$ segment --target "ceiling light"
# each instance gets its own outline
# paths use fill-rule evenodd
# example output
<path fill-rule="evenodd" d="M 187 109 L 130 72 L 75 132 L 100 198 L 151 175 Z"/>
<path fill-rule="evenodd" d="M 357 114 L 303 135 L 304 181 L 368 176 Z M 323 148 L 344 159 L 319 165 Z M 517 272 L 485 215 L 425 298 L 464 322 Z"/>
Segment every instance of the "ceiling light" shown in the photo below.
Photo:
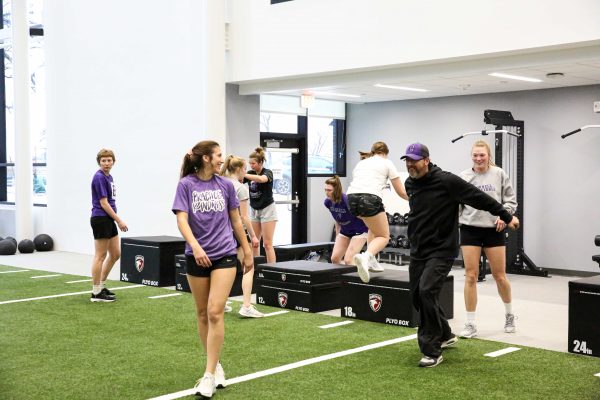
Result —
<path fill-rule="evenodd" d="M 335 93 L 331 92 L 313 91 L 312 93 L 315 95 L 331 96 L 348 97 L 353 98 L 357 98 L 362 97 L 359 95 L 351 94 Z"/>
<path fill-rule="evenodd" d="M 542 82 L 542 80 L 534 78 L 525 77 L 514 75 L 499 73 L 490 73 L 489 75 L 491 76 L 503 78 L 518 80 L 530 82 Z"/>
<path fill-rule="evenodd" d="M 427 92 L 430 90 L 424 89 L 407 87 L 390 85 L 380 84 L 376 84 L 373 86 L 381 88 L 387 88 L 392 89 L 409 91 L 422 92 Z"/>

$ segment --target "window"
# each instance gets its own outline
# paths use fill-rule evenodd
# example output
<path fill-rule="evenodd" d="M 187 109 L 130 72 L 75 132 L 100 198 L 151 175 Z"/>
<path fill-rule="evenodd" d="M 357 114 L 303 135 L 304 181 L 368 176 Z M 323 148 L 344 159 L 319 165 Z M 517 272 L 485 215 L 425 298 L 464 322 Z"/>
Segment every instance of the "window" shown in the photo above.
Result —
<path fill-rule="evenodd" d="M 322 175 L 330 176 L 334 174 L 345 176 L 345 121 L 327 117 L 309 117 L 307 123 L 307 146 L 308 150 L 307 163 L 307 172 L 309 176 Z"/>
<path fill-rule="evenodd" d="M 29 101 L 30 105 L 30 122 L 32 150 L 32 163 L 33 201 L 35 205 L 46 205 L 46 119 L 45 96 L 45 66 L 43 28 L 42 20 L 43 0 L 28 0 L 30 35 L 29 61 L 30 79 Z M 0 81 L 0 98 L 4 104 L 0 113 L 0 202 L 15 203 L 15 182 L 14 178 L 15 168 L 14 88 L 13 79 L 13 54 L 10 38 L 3 43 L 0 58 L 1 67 L 4 71 L 4 79 Z M 3 16 L 0 28 L 11 30 L 11 0 L 3 0 L 0 6 Z"/>
<path fill-rule="evenodd" d="M 298 134 L 298 119 L 297 115 L 271 112 L 260 112 L 260 131 L 262 132 Z"/>

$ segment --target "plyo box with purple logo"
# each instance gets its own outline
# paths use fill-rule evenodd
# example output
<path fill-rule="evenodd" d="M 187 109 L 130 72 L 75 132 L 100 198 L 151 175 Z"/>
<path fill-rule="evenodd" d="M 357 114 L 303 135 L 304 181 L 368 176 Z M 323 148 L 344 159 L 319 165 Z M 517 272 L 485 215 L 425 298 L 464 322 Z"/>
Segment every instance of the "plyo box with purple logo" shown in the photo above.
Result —
<path fill-rule="evenodd" d="M 185 240 L 179 237 L 165 236 L 148 236 L 144 237 L 129 237 L 121 238 L 121 268 L 120 281 L 142 284 L 150 286 L 173 286 L 175 283 L 175 255 L 183 253 L 185 246 Z"/>
<path fill-rule="evenodd" d="M 393 325 L 414 327 L 418 325 L 419 321 L 418 313 L 412 305 L 412 294 L 410 290 L 408 271 L 387 270 L 383 272 L 371 272 L 371 278 L 369 283 L 363 283 L 357 273 L 346 274 L 342 276 L 342 293 L 341 316 L 376 322 L 380 322 Z M 446 278 L 440 294 L 440 303 L 447 319 L 453 319 L 453 275 Z"/>
<path fill-rule="evenodd" d="M 568 336 L 568 351 L 572 353 L 586 355 L 596 357 L 600 357 L 600 329 L 599 325 L 600 317 L 600 276 L 594 276 L 571 281 L 569 283 L 569 313 Z"/>
<path fill-rule="evenodd" d="M 355 269 L 355 267 L 311 261 L 297 260 L 273 263 L 267 263 L 256 265 L 255 280 L 257 303 L 270 306 L 306 312 L 317 312 L 340 308 L 341 300 L 341 275 Z"/>

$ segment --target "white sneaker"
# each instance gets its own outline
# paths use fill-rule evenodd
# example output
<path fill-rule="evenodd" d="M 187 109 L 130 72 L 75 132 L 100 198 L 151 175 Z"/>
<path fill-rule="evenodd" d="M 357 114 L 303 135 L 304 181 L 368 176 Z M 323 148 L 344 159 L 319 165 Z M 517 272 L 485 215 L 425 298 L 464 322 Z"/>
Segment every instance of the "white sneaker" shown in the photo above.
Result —
<path fill-rule="evenodd" d="M 196 391 L 195 394 L 203 396 L 209 398 L 216 392 L 215 377 L 211 373 L 206 372 L 203 377 L 199 379 L 194 387 Z"/>
<path fill-rule="evenodd" d="M 507 333 L 513 333 L 516 331 L 516 327 L 515 322 L 516 316 L 513 314 L 508 313 L 510 314 L 505 314 L 505 322 L 504 331 Z"/>
<path fill-rule="evenodd" d="M 377 272 L 383 272 L 384 268 L 379 264 L 374 255 L 369 254 L 368 257 L 368 267 L 370 271 Z"/>
<path fill-rule="evenodd" d="M 460 337 L 465 338 L 473 338 L 477 336 L 477 330 L 476 326 L 474 322 L 466 322 L 464 327 L 462 331 L 459 334 Z"/>
<path fill-rule="evenodd" d="M 224 308 L 224 312 L 229 313 L 227 312 L 232 312 L 233 308 L 232 310 L 231 302 L 229 301 L 227 301 L 225 306 Z"/>
<path fill-rule="evenodd" d="M 216 367 L 214 376 L 215 384 L 216 388 L 225 388 L 226 386 L 226 381 L 224 371 L 220 362 L 218 362 Z"/>
<path fill-rule="evenodd" d="M 253 318 L 259 318 L 264 317 L 264 314 L 257 310 L 254 306 L 254 305 L 247 306 L 249 307 L 242 306 L 239 311 L 239 314 L 244 317 Z"/>
<path fill-rule="evenodd" d="M 364 283 L 368 283 L 370 279 L 369 270 L 369 266 L 368 255 L 363 253 L 361 254 L 357 254 L 352 258 L 357 268 L 357 271 L 360 278 Z"/>

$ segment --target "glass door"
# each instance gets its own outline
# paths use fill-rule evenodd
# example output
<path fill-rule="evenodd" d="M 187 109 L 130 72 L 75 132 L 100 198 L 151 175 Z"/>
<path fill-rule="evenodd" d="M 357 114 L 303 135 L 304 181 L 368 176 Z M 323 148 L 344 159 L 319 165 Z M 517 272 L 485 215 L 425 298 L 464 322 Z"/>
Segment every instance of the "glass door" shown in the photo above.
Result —
<path fill-rule="evenodd" d="M 273 171 L 273 195 L 277 206 L 278 220 L 275 230 L 274 241 L 274 246 L 297 243 L 302 243 L 306 241 L 306 201 L 305 190 L 306 182 L 303 163 L 300 156 L 302 148 L 302 140 L 298 138 L 290 139 L 277 139 L 271 137 L 261 140 L 267 156 L 266 167 Z"/>

